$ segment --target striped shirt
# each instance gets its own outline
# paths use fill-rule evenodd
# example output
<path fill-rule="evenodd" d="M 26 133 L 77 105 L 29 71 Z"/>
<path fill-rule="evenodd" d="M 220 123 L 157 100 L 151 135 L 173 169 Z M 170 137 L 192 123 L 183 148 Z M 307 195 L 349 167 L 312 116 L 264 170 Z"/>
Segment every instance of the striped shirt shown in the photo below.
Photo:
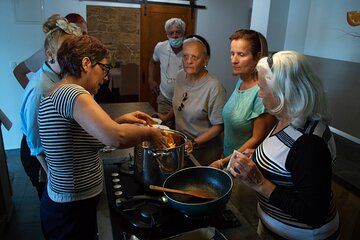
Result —
<path fill-rule="evenodd" d="M 320 122 L 316 121 L 310 121 L 301 129 L 296 129 L 290 125 L 273 135 L 274 129 L 256 150 L 253 159 L 265 177 L 277 186 L 274 190 L 269 199 L 257 193 L 259 203 L 258 208 L 258 214 L 264 225 L 270 230 L 282 237 L 289 239 L 325 239 L 329 237 L 337 237 L 339 229 L 339 219 L 337 210 L 333 202 L 333 197 L 331 189 L 332 169 L 332 163 L 335 158 L 335 147 L 334 140 L 329 128 Z"/>
<path fill-rule="evenodd" d="M 74 84 L 70 84 L 62 86 L 41 101 L 39 111 L 39 132 L 43 148 L 45 152 L 48 169 L 48 177 L 47 188 L 49 196 L 54 202 L 68 202 L 86 199 L 93 197 L 101 193 L 103 186 L 103 170 L 98 151 L 104 145 L 86 132 L 74 119 L 73 114 L 73 110 L 76 99 L 80 94 L 90 94 L 83 88 Z"/>

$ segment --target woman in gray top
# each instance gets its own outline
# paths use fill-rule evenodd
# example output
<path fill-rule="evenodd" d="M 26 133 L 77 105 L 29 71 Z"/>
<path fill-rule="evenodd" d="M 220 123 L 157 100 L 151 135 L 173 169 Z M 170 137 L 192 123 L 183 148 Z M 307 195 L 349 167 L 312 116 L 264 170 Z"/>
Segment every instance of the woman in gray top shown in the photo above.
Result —
<path fill-rule="evenodd" d="M 223 123 L 222 112 L 226 99 L 226 92 L 220 81 L 208 72 L 206 68 L 210 57 L 210 48 L 208 42 L 202 37 L 198 35 L 191 35 L 186 38 L 183 43 L 183 69 L 178 72 L 174 89 L 174 95 L 172 100 L 173 110 L 169 115 L 159 117 L 165 122 L 174 116 L 175 118 L 176 129 L 186 134 L 191 140 L 187 146 L 187 151 L 192 152 L 196 159 L 203 165 L 208 165 L 220 157 L 222 150 L 222 140 L 220 135 L 223 130 Z"/>

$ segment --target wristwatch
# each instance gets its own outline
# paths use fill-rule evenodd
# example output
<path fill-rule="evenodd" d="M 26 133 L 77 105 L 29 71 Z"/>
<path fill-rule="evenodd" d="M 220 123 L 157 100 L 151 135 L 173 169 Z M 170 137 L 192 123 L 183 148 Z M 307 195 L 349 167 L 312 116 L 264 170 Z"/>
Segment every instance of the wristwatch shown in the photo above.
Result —
<path fill-rule="evenodd" d="M 195 139 L 193 139 L 191 140 L 193 148 L 194 149 L 198 149 L 199 148 L 199 144 L 197 143 Z"/>

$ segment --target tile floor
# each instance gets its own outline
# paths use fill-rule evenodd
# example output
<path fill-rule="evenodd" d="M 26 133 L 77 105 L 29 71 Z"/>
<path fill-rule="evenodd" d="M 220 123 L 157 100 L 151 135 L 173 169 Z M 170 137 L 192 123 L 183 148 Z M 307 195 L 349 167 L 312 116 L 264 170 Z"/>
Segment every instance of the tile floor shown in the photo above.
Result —
<path fill-rule="evenodd" d="M 12 199 L 15 205 L 13 214 L 10 222 L 5 231 L 5 236 L 0 236 L 0 239 L 9 240 L 44 240 L 41 229 L 39 210 L 40 201 L 39 200 L 36 192 L 24 170 L 20 160 L 20 153 L 19 149 L 6 151 L 8 168 L 12 184 L 13 194 Z"/>

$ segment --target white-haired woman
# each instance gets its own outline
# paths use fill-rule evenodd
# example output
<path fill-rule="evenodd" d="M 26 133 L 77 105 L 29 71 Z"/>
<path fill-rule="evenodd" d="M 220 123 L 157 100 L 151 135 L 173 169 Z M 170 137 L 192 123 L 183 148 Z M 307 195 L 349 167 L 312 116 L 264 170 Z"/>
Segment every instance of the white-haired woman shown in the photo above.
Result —
<path fill-rule="evenodd" d="M 206 67 L 210 59 L 211 54 L 209 44 L 206 39 L 198 35 L 191 35 L 186 37 L 183 43 L 183 67 L 185 68 L 178 73 L 174 89 L 174 96 L 172 100 L 173 108 L 167 115 L 159 115 L 163 122 L 167 122 L 174 117 L 176 125 L 176 130 L 183 132 L 191 139 L 186 146 L 187 152 L 192 153 L 201 165 L 208 165 L 220 157 L 222 152 L 222 139 L 223 123 L 222 112 L 226 99 L 226 92 L 221 82 L 216 77 L 209 73 Z"/>
<path fill-rule="evenodd" d="M 261 59 L 257 65 L 259 77 L 260 96 L 269 112 L 277 118 L 278 122 L 267 137 L 257 148 L 250 159 L 244 155 L 239 154 L 230 169 L 231 173 L 257 192 L 259 202 L 258 207 L 259 223 L 258 232 L 263 239 L 339 239 L 340 225 L 339 215 L 334 203 L 331 189 L 332 169 L 332 164 L 335 157 L 335 146 L 333 137 L 328 126 L 329 122 L 325 93 L 321 81 L 312 71 L 304 56 L 294 51 L 282 51 Z"/>

